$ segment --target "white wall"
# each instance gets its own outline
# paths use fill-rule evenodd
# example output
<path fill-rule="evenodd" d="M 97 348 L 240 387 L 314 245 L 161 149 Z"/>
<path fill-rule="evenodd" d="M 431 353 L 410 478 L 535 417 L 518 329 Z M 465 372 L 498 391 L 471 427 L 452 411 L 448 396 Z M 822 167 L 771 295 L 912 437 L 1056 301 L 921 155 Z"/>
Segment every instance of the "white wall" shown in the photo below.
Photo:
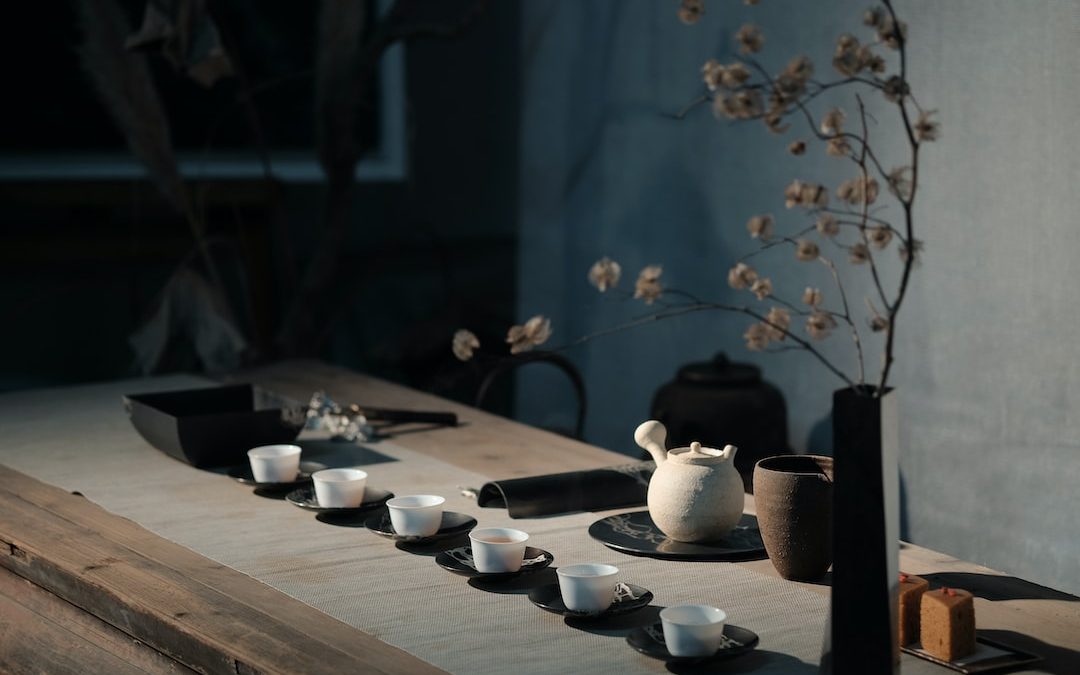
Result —
<path fill-rule="evenodd" d="M 1080 143 L 1080 3 L 1046 0 L 897 0 L 898 11 L 909 20 L 911 82 L 923 106 L 941 109 L 943 139 L 925 148 L 917 224 L 927 249 L 900 319 L 895 383 L 900 393 L 908 535 L 913 541 L 1062 589 L 1080 593 L 1080 423 L 1080 301 L 1075 287 L 1080 259 L 1080 165 L 1075 147 Z M 522 53 L 520 318 L 539 312 L 553 317 L 556 344 L 640 314 L 642 306 L 599 296 L 584 280 L 589 264 L 604 254 L 624 265 L 626 289 L 643 264 L 663 263 L 665 282 L 719 300 L 746 299 L 727 288 L 724 276 L 733 259 L 752 247 L 743 227 L 749 215 L 768 210 L 793 227 L 802 224 L 783 208 L 782 189 L 793 177 L 815 178 L 834 185 L 852 169 L 813 147 L 805 158 L 790 158 L 783 150 L 794 135 L 774 138 L 759 127 L 717 122 L 704 107 L 678 122 L 667 116 L 698 95 L 700 63 L 733 54 L 730 36 L 744 21 L 757 21 L 767 32 L 766 64 L 777 68 L 796 52 L 812 56 L 822 77 L 831 77 L 828 57 L 839 32 L 868 36 L 858 20 L 865 3 L 768 0 L 753 8 L 737 2 L 709 2 L 705 20 L 690 28 L 677 23 L 673 3 L 647 0 L 524 1 Z M 788 397 L 792 446 L 800 450 L 825 450 L 831 391 L 841 383 L 804 354 L 752 355 L 742 347 L 743 319 L 714 314 L 670 321 L 595 341 L 569 353 L 586 375 L 590 396 L 589 441 L 633 453 L 632 430 L 647 414 L 652 393 L 685 361 L 707 358 L 718 349 L 760 365 Z M 519 391 L 521 415 L 541 422 L 564 392 L 546 372 L 525 370 Z M 761 265 L 790 297 L 809 284 L 828 286 L 822 272 L 795 262 L 786 253 Z M 892 109 L 873 101 L 879 150 L 889 166 L 904 163 Z M 850 343 L 837 334 L 824 345 L 828 354 L 850 365 Z M 855 269 L 848 282 L 861 299 L 866 270 Z"/>

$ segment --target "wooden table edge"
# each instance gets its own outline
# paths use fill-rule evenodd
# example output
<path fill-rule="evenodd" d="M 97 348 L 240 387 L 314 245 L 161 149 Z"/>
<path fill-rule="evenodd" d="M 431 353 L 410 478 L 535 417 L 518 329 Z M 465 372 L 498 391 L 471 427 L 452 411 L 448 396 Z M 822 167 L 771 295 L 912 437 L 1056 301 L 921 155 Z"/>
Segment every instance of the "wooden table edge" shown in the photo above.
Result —
<path fill-rule="evenodd" d="M 336 673 L 344 664 L 366 672 L 391 674 L 444 673 L 441 669 L 259 581 L 146 530 L 132 521 L 111 513 L 90 501 L 0 464 L 0 500 L 10 505 L 21 502 L 18 518 L 8 516 L 12 509 L 0 509 L 0 566 L 115 627 L 197 672 Z M 89 599 L 89 595 L 109 592 L 96 577 L 105 566 L 135 564 L 141 572 L 168 583 L 191 584 L 182 606 L 166 607 L 155 598 L 125 597 L 123 607 Z M 241 641 L 230 644 L 219 639 L 213 617 L 229 624 L 229 632 L 280 640 L 284 653 L 262 654 Z M 68 551 L 69 558 L 58 560 L 39 544 L 43 524 L 72 542 L 91 542 L 85 555 Z M 201 621 L 184 620 L 188 617 L 202 617 Z M 103 557 L 103 549 L 114 553 Z"/>

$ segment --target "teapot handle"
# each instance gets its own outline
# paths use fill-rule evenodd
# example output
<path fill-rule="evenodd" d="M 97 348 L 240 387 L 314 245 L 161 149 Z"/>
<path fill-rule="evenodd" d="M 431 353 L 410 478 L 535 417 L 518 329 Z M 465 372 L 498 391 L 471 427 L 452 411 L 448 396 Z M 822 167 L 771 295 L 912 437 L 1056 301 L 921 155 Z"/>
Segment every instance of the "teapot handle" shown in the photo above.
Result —
<path fill-rule="evenodd" d="M 635 442 L 641 447 L 649 452 L 658 466 L 666 460 L 667 454 L 664 444 L 666 440 L 667 433 L 666 428 L 660 421 L 650 420 L 643 423 L 637 427 L 634 436 Z"/>

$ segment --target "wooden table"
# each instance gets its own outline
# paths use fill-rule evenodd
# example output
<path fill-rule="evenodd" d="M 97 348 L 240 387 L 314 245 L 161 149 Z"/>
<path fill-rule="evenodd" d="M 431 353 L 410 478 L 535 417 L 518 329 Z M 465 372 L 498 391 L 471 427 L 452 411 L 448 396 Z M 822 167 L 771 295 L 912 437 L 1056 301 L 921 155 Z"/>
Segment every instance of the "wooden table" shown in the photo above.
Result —
<path fill-rule="evenodd" d="M 347 672 L 408 673 L 442 672 L 432 665 L 329 616 L 258 581 L 157 536 L 129 520 L 113 515 L 82 498 L 7 468 L 0 468 L 0 672 L 230 672 Z M 626 457 L 390 383 L 315 362 L 282 362 L 238 377 L 304 400 L 315 389 L 324 389 L 340 400 L 370 402 L 385 407 L 442 409 L 456 411 L 464 424 L 450 433 L 406 428 L 409 448 L 462 468 L 486 475 L 497 465 L 500 478 L 625 463 Z M 1080 603 L 1077 598 L 910 544 L 901 551 L 902 569 L 970 590 L 976 595 L 979 629 L 1046 658 L 1035 672 L 1080 673 Z M 764 575 L 776 576 L 769 561 L 765 560 L 738 564 Z M 798 584 L 816 593 L 828 594 L 824 585 Z"/>

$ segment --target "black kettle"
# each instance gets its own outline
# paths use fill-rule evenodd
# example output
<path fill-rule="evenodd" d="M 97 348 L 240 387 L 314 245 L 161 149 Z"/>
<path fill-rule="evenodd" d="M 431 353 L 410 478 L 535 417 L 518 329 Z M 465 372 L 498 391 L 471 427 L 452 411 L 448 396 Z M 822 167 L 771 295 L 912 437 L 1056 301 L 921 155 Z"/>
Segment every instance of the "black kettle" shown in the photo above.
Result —
<path fill-rule="evenodd" d="M 747 492 L 752 492 L 752 476 L 756 462 L 765 457 L 791 453 L 788 443 L 786 407 L 783 395 L 776 387 L 762 379 L 760 369 L 750 364 L 730 362 L 724 353 L 718 353 L 712 361 L 687 364 L 680 368 L 675 380 L 664 385 L 655 393 L 650 415 L 664 424 L 668 431 L 668 447 L 684 447 L 696 440 L 709 447 L 723 448 L 727 443 L 738 447 L 735 463 Z"/>

